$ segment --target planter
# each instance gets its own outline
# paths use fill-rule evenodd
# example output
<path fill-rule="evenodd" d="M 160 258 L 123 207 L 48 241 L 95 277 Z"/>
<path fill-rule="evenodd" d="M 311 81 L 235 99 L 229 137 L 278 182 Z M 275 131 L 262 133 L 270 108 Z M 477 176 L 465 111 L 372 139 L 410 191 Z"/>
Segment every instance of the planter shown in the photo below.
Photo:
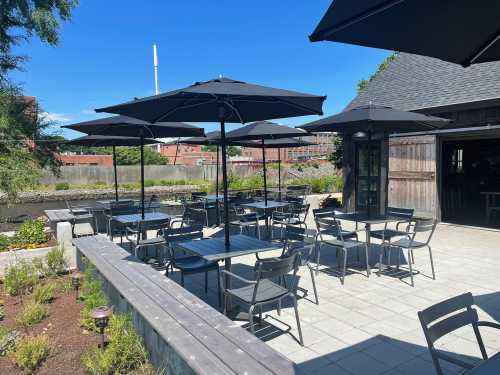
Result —
<path fill-rule="evenodd" d="M 19 260 L 25 260 L 29 261 L 35 258 L 40 258 L 46 256 L 48 252 L 57 247 L 57 246 L 52 246 L 34 249 L 21 249 L 3 252 L 0 253 L 0 277 L 4 277 L 5 270 L 9 265 Z"/>

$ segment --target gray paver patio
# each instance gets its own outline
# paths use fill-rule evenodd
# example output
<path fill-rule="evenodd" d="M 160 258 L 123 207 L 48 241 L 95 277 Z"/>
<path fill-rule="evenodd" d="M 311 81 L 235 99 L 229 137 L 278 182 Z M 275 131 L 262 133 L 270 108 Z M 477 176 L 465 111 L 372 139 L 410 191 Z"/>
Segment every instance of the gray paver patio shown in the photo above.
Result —
<path fill-rule="evenodd" d="M 265 313 L 265 323 L 256 329 L 256 334 L 268 344 L 295 362 L 298 374 L 384 374 L 388 375 L 433 374 L 434 370 L 416 312 L 446 298 L 469 291 L 473 293 L 481 319 L 500 321 L 500 282 L 498 277 L 500 264 L 500 231 L 440 224 L 437 229 L 432 243 L 437 279 L 432 281 L 427 251 L 415 251 L 415 268 L 421 272 L 415 276 L 415 288 L 409 286 L 409 277 L 398 279 L 404 272 L 395 275 L 392 271 L 378 277 L 376 267 L 369 278 L 363 273 L 364 269 L 360 268 L 346 276 L 345 285 L 341 285 L 336 269 L 337 264 L 333 251 L 323 250 L 319 274 L 316 278 L 320 304 L 315 304 L 309 272 L 305 268 L 300 271 L 300 288 L 309 291 L 308 296 L 299 299 L 299 309 L 305 345 L 301 347 L 296 339 L 297 333 L 292 307 L 285 305 L 280 317 L 271 305 Z M 463 329 L 438 341 L 438 347 L 446 351 L 456 353 L 463 359 L 478 360 L 479 352 L 471 329 Z M 209 275 L 209 293 L 206 297 L 203 288 L 203 275 L 186 276 L 186 288 L 217 308 L 215 275 Z M 233 271 L 248 277 L 252 276 L 255 255 L 233 259 Z M 486 328 L 481 330 L 489 354 L 500 351 L 500 332 Z M 463 369 L 449 364 L 442 364 L 446 374 L 458 374 Z M 313 207 L 317 206 L 317 197 L 309 197 Z M 311 214 L 307 227 L 314 228 Z M 372 263 L 376 258 L 378 254 L 372 254 Z M 206 234 L 214 233 L 211 228 Z"/>

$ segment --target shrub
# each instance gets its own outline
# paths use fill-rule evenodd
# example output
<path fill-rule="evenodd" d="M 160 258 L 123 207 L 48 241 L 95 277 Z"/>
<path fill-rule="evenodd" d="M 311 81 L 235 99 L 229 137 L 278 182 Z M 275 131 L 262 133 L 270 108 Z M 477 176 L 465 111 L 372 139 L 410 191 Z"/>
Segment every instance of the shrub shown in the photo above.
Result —
<path fill-rule="evenodd" d="M 46 306 L 34 301 L 30 301 L 30 302 L 23 306 L 23 308 L 17 314 L 15 319 L 16 323 L 26 328 L 40 322 L 48 316 L 48 312 Z"/>
<path fill-rule="evenodd" d="M 16 343 L 14 357 L 15 363 L 20 367 L 29 373 L 31 373 L 38 368 L 49 355 L 51 351 L 51 347 L 49 337 L 45 334 L 41 334 L 36 336 L 27 336 L 21 339 Z"/>
<path fill-rule="evenodd" d="M 152 187 L 156 185 L 156 182 L 155 181 L 150 179 L 146 179 L 145 181 L 144 179 L 144 186 L 147 187 Z"/>
<path fill-rule="evenodd" d="M 52 275 L 59 275 L 66 271 L 67 266 L 66 261 L 64 257 L 64 252 L 65 252 L 63 247 L 58 247 L 51 250 L 47 253 L 46 260 L 48 273 Z"/>
<path fill-rule="evenodd" d="M 4 278 L 4 285 L 6 293 L 12 296 L 22 295 L 31 290 L 33 286 L 37 284 L 38 280 L 38 276 L 32 264 L 31 264 L 24 260 L 20 260 L 14 264 L 10 265 L 6 270 Z"/>
<path fill-rule="evenodd" d="M 33 293 L 33 297 L 34 301 L 41 304 L 45 304 L 50 302 L 53 300 L 56 288 L 56 285 L 53 283 L 49 283 L 45 285 L 39 285 L 34 289 Z"/>
<path fill-rule="evenodd" d="M 47 275 L 48 271 L 43 258 L 39 257 L 31 259 L 31 263 L 35 273 L 40 277 L 44 277 Z"/>
<path fill-rule="evenodd" d="M 327 197 L 321 201 L 319 205 L 321 209 L 322 208 L 342 208 L 342 205 L 339 199 L 336 198 L 331 196 L 332 195 L 328 195 L 328 197 Z"/>
<path fill-rule="evenodd" d="M 48 235 L 45 231 L 45 223 L 41 220 L 36 219 L 36 220 L 30 218 L 23 222 L 20 226 L 18 231 L 16 235 L 16 241 L 18 242 L 18 246 L 29 248 L 35 248 L 47 243 L 48 239 Z"/>
<path fill-rule="evenodd" d="M 82 356 L 82 361 L 87 370 L 91 374 L 125 374 L 140 368 L 147 362 L 148 356 L 141 337 L 136 332 L 129 315 L 113 315 L 110 320 L 107 332 L 110 342 L 104 351 L 94 348 Z"/>
<path fill-rule="evenodd" d="M 0 235 L 0 252 L 8 251 L 9 250 L 12 243 L 12 238 L 8 236 L 1 234 Z"/>
<path fill-rule="evenodd" d="M 9 331 L 8 327 L 0 326 L 0 357 L 6 355 L 11 352 L 14 348 L 16 339 L 18 334 L 17 331 Z"/>
<path fill-rule="evenodd" d="M 70 187 L 68 182 L 59 182 L 55 184 L 55 189 L 56 191 L 63 190 L 69 190 Z"/>

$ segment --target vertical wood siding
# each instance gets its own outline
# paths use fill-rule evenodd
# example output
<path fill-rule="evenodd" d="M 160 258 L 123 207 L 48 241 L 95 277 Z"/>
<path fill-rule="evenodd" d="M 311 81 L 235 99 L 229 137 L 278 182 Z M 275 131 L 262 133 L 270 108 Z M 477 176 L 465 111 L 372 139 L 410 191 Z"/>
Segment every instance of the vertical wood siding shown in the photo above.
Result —
<path fill-rule="evenodd" d="M 391 138 L 389 141 L 389 164 L 388 205 L 396 207 L 413 208 L 417 216 L 433 217 L 437 217 L 437 193 L 436 148 L 436 136 L 432 135 L 427 136 Z"/>

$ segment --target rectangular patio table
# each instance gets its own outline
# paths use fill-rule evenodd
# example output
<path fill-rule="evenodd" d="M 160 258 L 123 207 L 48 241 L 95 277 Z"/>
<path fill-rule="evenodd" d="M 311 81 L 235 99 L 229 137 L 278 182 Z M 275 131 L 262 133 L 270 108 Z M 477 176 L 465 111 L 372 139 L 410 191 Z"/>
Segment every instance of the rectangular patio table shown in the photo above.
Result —
<path fill-rule="evenodd" d="M 285 207 L 290 205 L 290 203 L 288 202 L 284 202 L 271 200 L 267 200 L 267 206 L 264 201 L 259 201 L 241 204 L 241 206 L 255 209 L 264 210 L 266 231 L 268 232 L 268 237 L 270 233 L 270 230 L 268 218 L 268 212 L 272 210 L 276 210 L 276 209 Z"/>
<path fill-rule="evenodd" d="M 224 260 L 225 269 L 230 272 L 231 270 L 232 258 L 247 255 L 278 250 L 282 250 L 282 245 L 267 241 L 260 240 L 256 238 L 241 234 L 230 236 L 230 243 L 229 247 L 226 246 L 224 237 L 215 237 L 207 239 L 182 242 L 177 245 L 186 251 L 196 255 L 208 261 L 215 261 Z M 226 288 L 230 288 L 230 278 L 226 277 Z"/>
<path fill-rule="evenodd" d="M 500 353 L 498 353 L 486 360 L 481 363 L 476 367 L 463 373 L 465 375 L 496 375 L 500 373 Z"/>
<path fill-rule="evenodd" d="M 176 216 L 171 215 L 161 212 L 146 212 L 144 219 L 142 217 L 140 213 L 134 214 L 129 214 L 112 216 L 112 218 L 122 224 L 127 225 L 134 224 L 138 222 L 145 222 L 166 219 L 172 219 Z"/>

